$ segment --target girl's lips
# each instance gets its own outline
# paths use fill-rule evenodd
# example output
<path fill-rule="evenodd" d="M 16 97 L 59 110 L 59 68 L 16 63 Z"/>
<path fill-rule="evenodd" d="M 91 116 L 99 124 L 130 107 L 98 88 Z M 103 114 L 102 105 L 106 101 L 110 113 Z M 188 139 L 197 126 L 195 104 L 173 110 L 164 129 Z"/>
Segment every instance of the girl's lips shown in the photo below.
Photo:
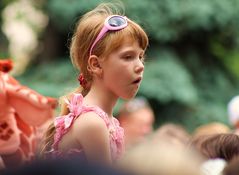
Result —
<path fill-rule="evenodd" d="M 142 78 L 143 77 L 141 77 L 137 78 L 134 82 L 133 80 L 133 84 L 137 84 L 141 82 Z"/>

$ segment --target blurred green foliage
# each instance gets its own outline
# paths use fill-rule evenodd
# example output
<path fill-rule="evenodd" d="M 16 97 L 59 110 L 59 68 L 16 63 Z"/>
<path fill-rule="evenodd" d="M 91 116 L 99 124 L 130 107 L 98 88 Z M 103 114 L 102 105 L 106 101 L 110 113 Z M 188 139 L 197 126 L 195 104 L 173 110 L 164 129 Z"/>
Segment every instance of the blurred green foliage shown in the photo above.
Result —
<path fill-rule="evenodd" d="M 8 42 L 5 36 L 2 31 L 1 29 L 0 31 L 0 59 L 4 58 L 8 58 L 9 56 L 8 51 L 7 53 L 7 48 Z M 3 9 L 7 6 L 7 4 L 16 1 L 14 0 L 1 0 L 0 3 L 0 13 L 1 13 Z M 2 15 L 0 15 L 0 29 L 2 26 Z"/>
<path fill-rule="evenodd" d="M 158 124 L 170 121 L 179 123 L 185 125 L 191 131 L 199 125 L 212 121 L 220 121 L 224 123 L 228 123 L 226 107 L 229 100 L 235 95 L 239 94 L 239 85 L 238 81 L 239 73 L 239 15 L 237 14 L 239 10 L 239 0 L 231 0 L 227 1 L 223 0 L 149 0 L 145 1 L 131 0 L 124 0 L 126 15 L 141 24 L 149 35 L 150 41 L 150 46 L 147 53 L 148 58 L 145 67 L 145 74 L 139 94 L 148 98 L 154 109 Z M 30 86 L 43 94 L 57 97 L 63 94 L 66 88 L 72 89 L 77 85 L 76 81 L 77 71 L 73 70 L 68 58 L 58 62 L 56 59 L 53 63 L 45 64 L 32 68 L 19 78 L 22 82 Z M 67 34 L 71 32 L 74 25 L 79 17 L 102 1 L 96 0 L 47 0 L 45 6 L 45 12 L 49 14 L 50 20 L 61 33 Z"/>
<path fill-rule="evenodd" d="M 74 88 L 78 86 L 78 83 L 77 78 L 78 74 L 76 70 L 73 68 L 69 58 L 68 59 L 59 58 L 58 62 L 50 62 L 42 64 L 31 66 L 25 73 L 20 76 L 15 78 L 18 80 L 24 85 L 25 85 L 37 91 L 38 92 L 47 96 L 50 96 L 58 98 L 74 90 Z"/>
<path fill-rule="evenodd" d="M 196 102 L 198 98 L 197 95 L 197 90 L 192 81 L 192 78 L 190 74 L 183 64 L 172 51 L 168 51 L 162 52 L 162 51 L 158 53 L 158 58 L 152 61 L 145 65 L 144 81 L 142 83 L 140 91 L 143 95 L 144 94 L 148 96 L 146 97 L 159 99 L 163 103 L 167 103 L 171 101 L 177 101 L 184 104 L 192 104 Z"/>

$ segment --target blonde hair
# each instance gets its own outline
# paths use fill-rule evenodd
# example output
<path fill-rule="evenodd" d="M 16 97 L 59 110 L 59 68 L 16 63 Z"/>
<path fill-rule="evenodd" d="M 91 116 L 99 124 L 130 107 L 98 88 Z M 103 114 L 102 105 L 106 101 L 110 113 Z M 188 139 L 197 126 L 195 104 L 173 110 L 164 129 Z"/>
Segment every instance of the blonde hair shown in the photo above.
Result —
<path fill-rule="evenodd" d="M 226 125 L 222 123 L 218 122 L 211 122 L 213 123 L 208 123 L 200 126 L 196 128 L 193 134 L 193 137 L 197 137 L 203 135 L 219 134 L 220 133 L 230 133 L 230 128 Z"/>
<path fill-rule="evenodd" d="M 72 38 L 70 48 L 70 52 L 71 60 L 73 64 L 83 75 L 87 82 L 87 83 L 91 84 L 92 76 L 87 67 L 90 49 L 92 45 L 98 34 L 103 27 L 104 21 L 108 16 L 113 15 L 123 15 L 123 9 L 122 4 L 110 3 L 102 3 L 94 9 L 83 15 L 77 24 L 74 34 Z M 146 50 L 148 43 L 148 39 L 147 35 L 141 27 L 136 23 L 129 19 L 128 20 L 128 26 L 122 30 L 110 32 L 110 31 L 100 40 L 96 44 L 91 53 L 101 58 L 107 55 L 116 49 L 120 47 L 125 38 L 130 38 L 134 41 L 138 42 L 140 47 L 144 50 Z M 45 145 L 42 151 L 49 150 L 53 142 L 53 137 L 55 132 L 53 123 L 48 129 L 44 143 Z M 89 88 L 78 87 L 74 92 L 81 93 L 84 97 L 90 89 L 90 86 L 86 86 Z M 61 100 L 61 111 L 60 115 L 65 115 L 69 113 L 67 106 L 63 100 Z M 63 97 L 70 99 L 73 93 L 71 93 Z"/>
<path fill-rule="evenodd" d="M 183 146 L 181 147 L 185 147 L 188 143 L 190 140 L 191 136 L 184 127 L 178 124 L 171 123 L 167 123 L 162 125 L 154 132 L 153 137 L 153 139 L 160 140 L 164 139 L 172 144 L 177 144 Z"/>
<path fill-rule="evenodd" d="M 200 166 L 202 162 L 201 157 L 197 153 L 192 150 L 185 150 L 178 146 L 164 141 L 153 142 L 149 140 L 141 144 L 139 144 L 129 150 L 121 157 L 117 163 L 117 166 L 123 170 L 127 171 L 133 174 L 142 175 L 149 175 L 147 174 L 154 175 L 201 175 L 200 170 Z"/>

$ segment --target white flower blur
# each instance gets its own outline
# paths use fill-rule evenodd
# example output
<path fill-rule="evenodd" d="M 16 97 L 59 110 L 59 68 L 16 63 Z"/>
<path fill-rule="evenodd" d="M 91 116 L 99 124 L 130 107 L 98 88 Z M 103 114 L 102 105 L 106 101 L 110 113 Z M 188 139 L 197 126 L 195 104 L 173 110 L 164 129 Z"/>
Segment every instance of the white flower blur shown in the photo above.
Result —
<path fill-rule="evenodd" d="M 29 0 L 19 0 L 11 3 L 4 9 L 2 13 L 2 17 L 3 21 L 2 30 L 8 39 L 9 43 L 9 51 L 10 55 L 15 61 L 14 67 L 15 73 L 19 73 L 23 72 L 27 64 L 31 60 L 35 53 L 38 46 L 38 35 L 41 33 L 48 23 L 48 17 L 43 12 L 38 9 L 34 7 L 33 1 Z"/>

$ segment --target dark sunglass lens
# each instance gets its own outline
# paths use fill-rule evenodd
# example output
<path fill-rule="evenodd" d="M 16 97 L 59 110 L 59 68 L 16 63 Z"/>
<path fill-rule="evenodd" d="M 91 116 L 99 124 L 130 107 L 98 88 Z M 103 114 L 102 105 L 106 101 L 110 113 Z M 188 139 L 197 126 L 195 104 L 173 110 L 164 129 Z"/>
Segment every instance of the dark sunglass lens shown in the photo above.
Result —
<path fill-rule="evenodd" d="M 126 23 L 125 19 L 120 17 L 114 17 L 110 18 L 108 22 L 110 26 L 115 27 L 121 26 L 122 25 Z"/>

